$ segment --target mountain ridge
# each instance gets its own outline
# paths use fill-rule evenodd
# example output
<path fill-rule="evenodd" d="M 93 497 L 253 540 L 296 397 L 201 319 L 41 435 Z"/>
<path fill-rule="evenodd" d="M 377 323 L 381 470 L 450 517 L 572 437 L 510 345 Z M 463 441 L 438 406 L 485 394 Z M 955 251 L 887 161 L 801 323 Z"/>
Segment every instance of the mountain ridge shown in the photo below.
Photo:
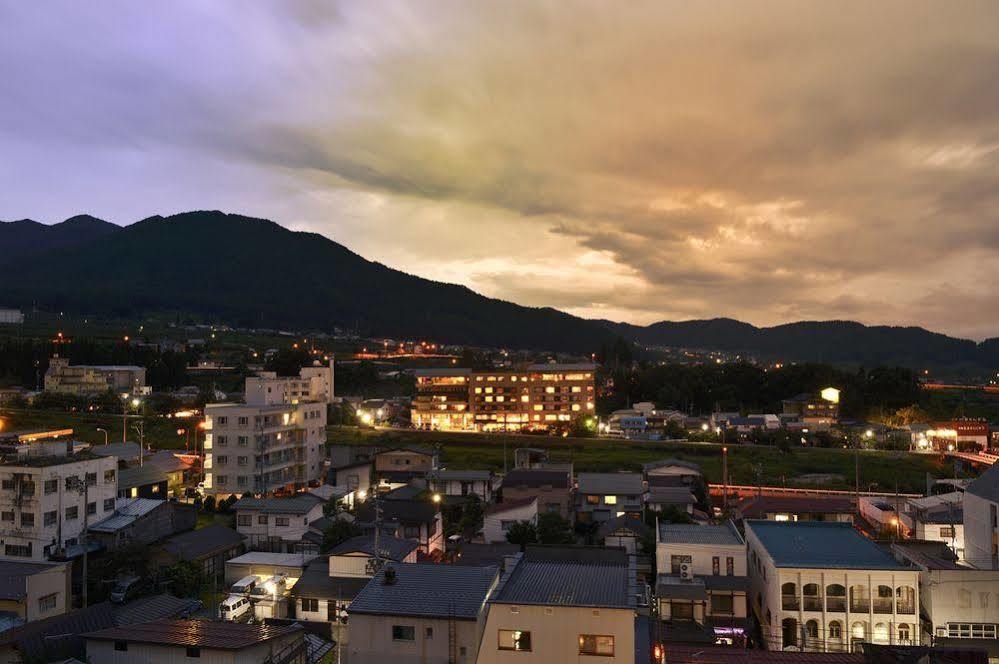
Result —
<path fill-rule="evenodd" d="M 619 337 L 646 346 L 671 346 L 723 350 L 805 361 L 921 364 L 926 363 L 999 365 L 999 338 L 977 343 L 912 326 L 865 325 L 854 321 L 800 321 L 761 328 L 732 318 L 662 321 L 646 325 L 579 318 L 550 307 L 528 307 L 478 294 L 464 285 L 439 282 L 412 275 L 367 259 L 322 234 L 290 230 L 271 220 L 214 211 L 192 211 L 168 216 L 154 215 L 123 227 L 84 214 L 50 226 L 27 220 L 0 223 L 0 242 L 9 248 L 0 259 L 0 300 L 6 307 L 36 303 L 62 310 L 130 316 L 156 311 L 186 311 L 249 326 L 299 326 L 305 329 L 349 328 L 375 336 L 422 338 L 469 345 L 591 352 Z"/>

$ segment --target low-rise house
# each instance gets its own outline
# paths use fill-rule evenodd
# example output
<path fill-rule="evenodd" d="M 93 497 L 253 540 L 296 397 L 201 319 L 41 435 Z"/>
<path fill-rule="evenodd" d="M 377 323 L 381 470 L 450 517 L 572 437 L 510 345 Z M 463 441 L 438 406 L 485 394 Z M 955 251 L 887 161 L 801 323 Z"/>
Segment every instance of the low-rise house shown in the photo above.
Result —
<path fill-rule="evenodd" d="M 515 556 L 488 601 L 488 609 L 477 660 L 478 664 L 523 664 L 585 661 L 593 655 L 603 662 L 635 662 L 636 607 L 637 603 L 633 569 L 625 552 L 619 549 L 584 547 L 529 547 L 526 552 Z"/>
<path fill-rule="evenodd" d="M 130 664 L 135 661 L 150 664 L 165 664 L 197 658 L 221 664 L 281 664 L 285 662 L 303 661 L 307 646 L 304 629 L 299 625 L 270 625 L 167 619 L 123 627 L 112 627 L 84 634 L 88 662 L 92 664 Z"/>
<path fill-rule="evenodd" d="M 954 648 L 981 647 L 988 651 L 990 659 L 999 657 L 999 603 L 991 600 L 999 595 L 999 570 L 980 570 L 956 563 L 952 551 L 942 542 L 919 544 L 907 542 L 891 545 L 896 560 L 917 570 L 919 575 L 920 613 L 929 628 L 922 634 L 922 641 L 912 641 L 913 645 L 935 645 Z"/>
<path fill-rule="evenodd" d="M 480 624 L 486 601 L 496 584 L 499 576 L 497 568 L 450 565 L 413 564 L 386 566 L 360 591 L 348 607 L 350 623 L 349 661 L 355 664 L 380 664 L 384 662 L 422 662 L 426 664 L 468 663 L 476 661 L 480 638 Z"/>
<path fill-rule="evenodd" d="M 168 538 L 151 553 L 151 560 L 154 566 L 162 569 L 173 565 L 180 561 L 193 562 L 199 564 L 205 577 L 213 580 L 223 574 L 225 562 L 243 553 L 245 546 L 244 538 L 237 532 L 224 526 L 211 525 L 204 528 L 187 532 Z"/>
<path fill-rule="evenodd" d="M 117 497 L 121 499 L 134 498 L 143 498 L 165 500 L 169 495 L 169 473 L 157 465 L 144 465 L 121 468 L 118 472 Z"/>
<path fill-rule="evenodd" d="M 325 502 L 318 496 L 308 493 L 302 493 L 287 497 L 259 498 L 243 497 L 232 506 L 236 516 L 237 531 L 248 540 L 248 545 L 251 550 L 293 553 L 305 549 L 315 549 L 313 542 L 303 542 L 303 537 L 309 530 L 309 524 L 322 517 Z"/>
<path fill-rule="evenodd" d="M 674 458 L 670 458 L 659 461 L 643 464 L 643 473 L 650 487 L 655 486 L 695 486 L 703 481 L 703 474 L 698 464 Z"/>
<path fill-rule="evenodd" d="M 370 578 L 377 570 L 376 558 L 382 563 L 416 563 L 419 545 L 415 540 L 381 536 L 376 541 L 374 535 L 362 535 L 347 540 L 334 547 L 330 554 L 328 574 L 331 577 L 357 577 L 362 576 Z"/>
<path fill-rule="evenodd" d="M 132 543 L 151 544 L 177 533 L 193 529 L 197 519 L 196 509 L 192 506 L 180 503 L 144 498 L 117 499 L 114 514 L 95 524 L 89 526 L 88 539 L 100 542 L 105 549 L 110 551 Z"/>
<path fill-rule="evenodd" d="M 823 521 L 852 523 L 856 509 L 852 498 L 836 496 L 768 496 L 763 495 L 744 498 L 733 510 L 738 520 L 746 519 L 784 521 Z"/>
<path fill-rule="evenodd" d="M 256 551 L 250 551 L 227 560 L 224 564 L 224 583 L 230 585 L 250 575 L 256 576 L 261 579 L 265 579 L 278 575 L 283 575 L 292 583 L 301 576 L 308 565 L 317 558 L 313 555 L 304 553 L 280 553 Z"/>
<path fill-rule="evenodd" d="M 640 519 L 630 515 L 623 515 L 601 522 L 597 532 L 597 538 L 603 541 L 604 546 L 611 547 L 621 547 L 630 555 L 635 555 L 640 552 L 641 542 L 652 533 L 652 529 Z"/>
<path fill-rule="evenodd" d="M 487 504 L 494 500 L 495 478 L 492 472 L 487 470 L 434 470 L 427 476 L 431 490 L 443 496 L 449 502 L 461 503 L 470 496 L 474 495 Z"/>
<path fill-rule="evenodd" d="M 435 450 L 411 447 L 407 448 L 396 448 L 377 452 L 373 457 L 375 475 L 381 483 L 394 488 L 394 485 L 406 484 L 415 479 L 424 480 L 428 474 L 438 469 L 439 465 L 439 453 Z"/>
<path fill-rule="evenodd" d="M 350 507 L 366 498 L 371 489 L 373 470 L 373 461 L 360 461 L 353 463 L 332 467 L 328 471 L 326 477 L 327 484 L 339 488 L 346 489 L 347 493 L 344 499 Z"/>
<path fill-rule="evenodd" d="M 330 563 L 327 556 L 320 556 L 309 563 L 290 591 L 290 595 L 294 603 L 296 620 L 318 623 L 331 623 L 330 637 L 342 645 L 346 643 L 346 630 L 340 628 L 347 618 L 346 608 L 358 593 L 370 580 L 370 576 L 331 576 L 329 572 Z"/>
<path fill-rule="evenodd" d="M 576 508 L 578 520 L 583 523 L 600 522 L 623 515 L 641 516 L 644 508 L 644 499 L 645 489 L 641 473 L 580 473 L 578 477 Z"/>
<path fill-rule="evenodd" d="M 69 563 L 41 562 L 0 561 L 0 614 L 15 617 L 18 622 L 30 622 L 66 613 L 70 609 L 71 589 L 71 572 Z"/>
<path fill-rule="evenodd" d="M 380 500 L 381 526 L 382 532 L 387 532 L 396 537 L 417 541 L 421 553 L 427 554 L 444 550 L 444 537 L 442 516 L 437 506 L 430 502 L 415 500 Z M 356 509 L 356 518 L 361 527 L 370 531 L 374 531 L 376 520 L 376 507 L 369 501 Z"/>
<path fill-rule="evenodd" d="M 898 510 L 895 504 L 887 498 L 875 496 L 861 496 L 858 503 L 858 514 L 879 533 L 888 534 L 897 537 L 901 535 L 901 527 Z"/>
<path fill-rule="evenodd" d="M 538 499 L 534 497 L 527 497 L 517 500 L 509 501 L 489 506 L 484 512 L 483 519 L 483 538 L 486 543 L 506 542 L 509 529 L 516 523 L 524 522 L 536 524 L 538 515 Z"/>
<path fill-rule="evenodd" d="M 902 529 L 906 536 L 917 540 L 942 542 L 952 549 L 960 560 L 964 560 L 965 553 L 963 504 L 964 492 L 953 492 L 947 494 L 943 494 L 916 499 L 909 499 L 904 505 L 899 517 L 902 525 Z"/>
<path fill-rule="evenodd" d="M 659 524 L 656 535 L 657 591 L 660 618 L 665 622 L 665 640 L 675 642 L 745 644 L 749 629 L 747 596 L 749 585 L 744 541 L 732 522 L 721 525 Z"/>
<path fill-rule="evenodd" d="M 511 502 L 529 498 L 537 498 L 539 513 L 557 513 L 563 518 L 571 520 L 573 504 L 571 474 L 563 470 L 543 469 L 515 469 L 506 474 L 502 481 L 501 488 L 503 502 Z"/>
<path fill-rule="evenodd" d="M 761 626 L 765 647 L 775 650 L 796 649 L 823 652 L 857 651 L 863 642 L 885 645 L 921 642 L 921 624 L 919 618 L 919 576 L 917 570 L 900 564 L 893 556 L 846 523 L 755 521 L 745 521 L 751 591 L 751 604 Z"/>
<path fill-rule="evenodd" d="M 645 498 L 647 506 L 655 512 L 662 512 L 670 509 L 694 515 L 696 510 L 697 499 L 687 486 L 650 486 Z"/>

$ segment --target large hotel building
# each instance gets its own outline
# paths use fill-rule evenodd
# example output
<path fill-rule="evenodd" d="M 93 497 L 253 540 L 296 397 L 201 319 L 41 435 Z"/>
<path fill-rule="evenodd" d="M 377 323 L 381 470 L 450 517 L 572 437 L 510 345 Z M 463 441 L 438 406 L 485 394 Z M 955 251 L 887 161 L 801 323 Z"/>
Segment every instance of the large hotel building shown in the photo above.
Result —
<path fill-rule="evenodd" d="M 593 414 L 595 395 L 594 382 L 595 364 L 534 364 L 518 370 L 430 369 L 416 371 L 417 392 L 412 409 L 412 421 L 415 428 L 431 430 L 518 430 L 568 428 L 578 419 Z"/>

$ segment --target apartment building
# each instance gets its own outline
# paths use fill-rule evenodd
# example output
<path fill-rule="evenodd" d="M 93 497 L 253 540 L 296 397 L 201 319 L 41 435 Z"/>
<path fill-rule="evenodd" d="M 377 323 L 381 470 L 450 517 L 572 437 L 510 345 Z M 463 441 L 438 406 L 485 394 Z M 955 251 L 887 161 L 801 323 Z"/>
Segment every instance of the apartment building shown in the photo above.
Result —
<path fill-rule="evenodd" d="M 0 464 L 0 538 L 3 544 L 0 559 L 29 561 L 42 561 L 62 554 L 78 545 L 84 522 L 97 523 L 115 512 L 117 463 L 115 458 L 100 458 L 86 452 L 71 454 L 71 442 L 55 441 L 3 448 L 7 453 Z"/>
<path fill-rule="evenodd" d="M 205 409 L 205 492 L 219 496 L 248 493 L 264 494 L 282 490 L 296 491 L 322 479 L 327 413 L 326 403 L 321 401 L 294 401 L 291 393 L 281 387 L 283 379 L 273 379 L 272 392 L 267 391 L 267 381 L 255 383 L 254 389 L 250 390 L 248 378 L 247 403 L 208 404 Z"/>
<path fill-rule="evenodd" d="M 450 430 L 508 431 L 557 429 L 568 429 L 579 419 L 593 414 L 595 398 L 594 384 L 595 364 L 533 364 L 517 370 L 499 370 L 437 369 L 416 371 L 417 394 L 412 407 L 412 421 L 416 428 Z"/>
<path fill-rule="evenodd" d="M 671 642 L 728 643 L 743 646 L 749 629 L 747 596 L 749 588 L 745 543 L 732 522 L 722 525 L 658 524 L 656 533 L 657 593 L 659 600 L 659 615 L 665 624 L 664 639 Z"/>
<path fill-rule="evenodd" d="M 245 384 L 245 399 L 247 403 L 264 404 L 293 404 L 301 402 L 316 402 L 328 404 L 333 403 L 334 391 L 334 362 L 331 358 L 328 365 L 318 365 L 301 368 L 299 377 L 278 377 L 275 372 L 258 372 L 257 376 L 247 378 Z"/>
<path fill-rule="evenodd" d="M 635 622 L 637 601 L 634 582 L 634 567 L 623 550 L 585 547 L 529 547 L 525 553 L 515 555 L 488 601 L 488 608 L 477 659 L 478 664 L 522 664 L 587 661 L 592 657 L 602 662 L 635 662 Z"/>
<path fill-rule="evenodd" d="M 999 465 L 994 465 L 968 485 L 965 491 L 963 501 L 964 559 L 970 564 L 981 569 L 999 569 Z"/>
<path fill-rule="evenodd" d="M 794 418 L 805 423 L 818 426 L 836 424 L 839 418 L 840 390 L 828 386 L 817 393 L 801 393 L 790 398 L 783 400 L 782 405 L 783 409 L 782 413 L 785 418 Z"/>
<path fill-rule="evenodd" d="M 53 393 L 80 396 L 99 394 L 110 391 L 120 394 L 147 394 L 149 390 L 146 385 L 146 368 L 133 365 L 71 365 L 68 359 L 54 355 L 50 360 L 44 379 L 44 391 Z"/>
<path fill-rule="evenodd" d="M 243 497 L 232 506 L 236 514 L 236 522 L 237 532 L 247 539 L 247 544 L 250 550 L 292 553 L 313 547 L 302 541 L 310 525 L 323 517 L 324 499 L 309 493 L 304 493 L 293 496 L 276 498 L 263 498 Z"/>
<path fill-rule="evenodd" d="M 890 554 L 845 522 L 789 522 L 750 520 L 744 523 L 748 555 L 751 605 L 761 626 L 765 646 L 772 650 L 801 650 L 813 652 L 856 652 L 864 641 L 883 645 L 916 644 L 921 642 L 919 576 L 917 569 L 902 565 Z"/>

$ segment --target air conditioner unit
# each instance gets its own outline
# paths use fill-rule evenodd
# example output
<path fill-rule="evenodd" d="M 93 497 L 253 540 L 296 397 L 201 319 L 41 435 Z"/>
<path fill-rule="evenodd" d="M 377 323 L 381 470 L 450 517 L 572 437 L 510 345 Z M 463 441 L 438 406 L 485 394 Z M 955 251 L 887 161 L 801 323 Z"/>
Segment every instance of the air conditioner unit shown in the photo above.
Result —
<path fill-rule="evenodd" d="M 681 563 L 679 567 L 680 573 L 680 579 L 687 581 L 692 580 L 693 576 L 692 567 L 691 563 Z"/>

